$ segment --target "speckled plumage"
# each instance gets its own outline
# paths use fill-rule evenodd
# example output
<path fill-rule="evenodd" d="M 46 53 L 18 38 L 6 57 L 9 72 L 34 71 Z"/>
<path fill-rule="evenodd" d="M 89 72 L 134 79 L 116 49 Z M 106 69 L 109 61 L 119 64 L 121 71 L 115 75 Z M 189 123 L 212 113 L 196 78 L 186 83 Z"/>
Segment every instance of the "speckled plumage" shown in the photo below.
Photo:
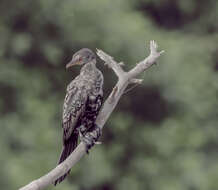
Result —
<path fill-rule="evenodd" d="M 63 108 L 63 122 L 62 124 L 64 131 L 63 141 L 67 140 L 70 136 L 73 130 L 77 127 L 79 127 L 78 124 L 84 124 L 87 128 L 91 127 L 90 125 L 95 121 L 96 117 L 101 105 L 103 94 L 102 88 L 103 82 L 103 76 L 100 70 L 96 69 L 95 63 L 91 62 L 86 64 L 81 70 L 80 75 L 78 76 L 68 85 Z"/>
<path fill-rule="evenodd" d="M 89 130 L 90 132 L 94 126 L 95 128 L 95 121 L 100 109 L 102 104 L 103 94 L 102 85 L 103 87 L 103 76 L 100 70 L 96 69 L 96 60 L 94 59 L 87 63 L 82 67 L 79 75 L 68 85 L 63 107 L 62 125 L 63 131 L 63 149 L 58 164 L 62 162 L 69 156 L 72 151 L 76 148 L 79 134 L 79 130 L 84 136 Z M 69 172 L 69 170 L 67 173 L 55 181 L 55 185 L 63 180 Z"/>

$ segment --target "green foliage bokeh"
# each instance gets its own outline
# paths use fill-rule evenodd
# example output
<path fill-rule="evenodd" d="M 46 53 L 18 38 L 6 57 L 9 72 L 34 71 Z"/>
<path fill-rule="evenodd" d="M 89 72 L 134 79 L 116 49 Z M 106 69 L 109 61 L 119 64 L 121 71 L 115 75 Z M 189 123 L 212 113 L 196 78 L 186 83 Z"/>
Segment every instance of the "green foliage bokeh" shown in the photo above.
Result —
<path fill-rule="evenodd" d="M 70 60 L 73 53 L 83 47 L 102 49 L 113 56 L 116 60 L 125 62 L 125 69 L 130 69 L 148 54 L 148 42 L 153 38 L 166 53 L 159 59 L 158 65 L 154 66 L 141 76 L 144 80 L 143 84 L 123 96 L 117 107 L 106 124 L 101 139 L 103 144 L 92 149 L 90 155 L 83 158 L 71 171 L 71 175 L 61 184 L 54 189 L 71 190 L 124 190 L 128 189 L 165 190 L 213 190 L 218 189 L 218 79 L 217 73 L 218 69 L 218 2 L 214 0 L 205 1 L 201 0 L 138 0 L 134 1 L 126 0 L 109 1 L 105 0 L 65 0 L 61 1 L 55 0 L 22 1 L 2 0 L 0 4 L 0 148 L 0 159 L 1 163 L 0 172 L 0 187 L 5 190 L 16 189 L 43 175 L 56 166 L 61 149 L 62 131 L 61 126 L 62 106 L 67 84 L 77 75 L 79 70 L 65 71 L 65 64 Z M 104 92 L 106 98 L 116 81 L 116 76 L 99 61 L 98 66 L 103 71 L 105 78 Z"/>

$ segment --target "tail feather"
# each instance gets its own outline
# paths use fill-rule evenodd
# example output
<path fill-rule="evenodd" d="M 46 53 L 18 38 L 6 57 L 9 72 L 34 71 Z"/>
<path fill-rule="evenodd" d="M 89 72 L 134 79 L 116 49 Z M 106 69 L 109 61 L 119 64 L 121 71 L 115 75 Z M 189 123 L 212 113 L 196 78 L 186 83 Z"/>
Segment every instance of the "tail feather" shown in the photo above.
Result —
<path fill-rule="evenodd" d="M 59 159 L 58 164 L 62 163 L 73 151 L 76 147 L 77 146 L 78 136 L 77 134 L 73 134 L 64 144 L 61 154 Z M 57 179 L 54 183 L 55 187 L 58 183 L 61 183 L 66 177 L 70 172 L 70 170 L 68 171 L 62 176 Z"/>

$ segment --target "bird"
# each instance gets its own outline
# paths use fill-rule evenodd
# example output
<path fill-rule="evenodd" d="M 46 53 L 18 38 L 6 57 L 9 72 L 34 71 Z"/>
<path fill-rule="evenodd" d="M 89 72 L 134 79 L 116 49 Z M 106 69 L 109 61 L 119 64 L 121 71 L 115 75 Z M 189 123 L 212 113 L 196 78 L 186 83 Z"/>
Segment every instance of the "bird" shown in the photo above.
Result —
<path fill-rule="evenodd" d="M 79 139 L 85 143 L 87 148 L 87 153 L 90 148 L 96 143 L 98 139 L 101 134 L 101 129 L 95 124 L 96 118 L 100 110 L 102 104 L 103 98 L 103 84 L 104 80 L 102 72 L 96 67 L 96 57 L 95 53 L 91 50 L 87 48 L 83 48 L 75 53 L 72 57 L 72 60 L 66 65 L 66 69 L 76 65 L 81 65 L 82 67 L 78 76 L 73 80 L 70 83 L 67 87 L 66 94 L 63 106 L 62 124 L 63 132 L 63 145 L 61 154 L 59 159 L 58 164 L 62 163 L 73 151 L 76 147 Z M 54 184 L 55 186 L 59 183 L 63 181 L 70 172 L 70 170 L 62 176 L 55 180 Z"/>

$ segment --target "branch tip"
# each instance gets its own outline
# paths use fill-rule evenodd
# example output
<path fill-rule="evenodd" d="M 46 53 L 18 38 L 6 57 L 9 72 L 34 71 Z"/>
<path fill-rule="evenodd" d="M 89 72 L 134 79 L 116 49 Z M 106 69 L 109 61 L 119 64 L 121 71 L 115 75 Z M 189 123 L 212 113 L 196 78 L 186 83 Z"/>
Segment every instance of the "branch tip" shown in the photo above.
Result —
<path fill-rule="evenodd" d="M 122 62 L 117 63 L 121 66 L 122 66 L 126 65 Z"/>
<path fill-rule="evenodd" d="M 130 83 L 139 84 L 141 84 L 143 81 L 143 79 L 138 79 L 134 78 L 130 80 Z"/>

